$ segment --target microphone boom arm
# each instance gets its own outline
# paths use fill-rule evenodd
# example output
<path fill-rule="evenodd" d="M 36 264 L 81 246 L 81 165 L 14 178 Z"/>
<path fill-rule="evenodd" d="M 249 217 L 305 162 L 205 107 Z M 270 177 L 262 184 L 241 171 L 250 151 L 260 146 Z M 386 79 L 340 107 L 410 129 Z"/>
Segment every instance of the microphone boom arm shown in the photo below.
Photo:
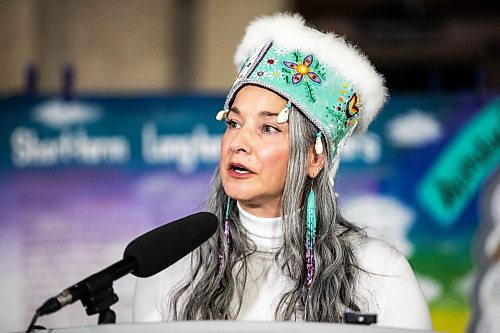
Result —
<path fill-rule="evenodd" d="M 51 298 L 40 307 L 37 311 L 39 315 L 45 315 L 56 311 L 66 305 L 81 299 L 82 304 L 86 309 L 87 316 L 99 313 L 98 324 L 107 323 L 115 323 L 115 314 L 109 307 L 118 301 L 118 297 L 114 292 L 112 284 L 116 280 L 134 271 L 137 265 L 137 261 L 132 257 L 125 257 L 125 258 L 99 272 L 92 275 L 72 286 L 64 290 L 56 296 Z"/>
<path fill-rule="evenodd" d="M 80 300 L 85 308 L 88 316 L 99 313 L 98 324 L 115 322 L 115 313 L 109 308 L 119 300 L 113 289 L 113 281 L 131 273 L 138 277 L 148 277 L 158 273 L 191 252 L 214 235 L 218 227 L 218 219 L 214 214 L 207 212 L 200 212 L 172 222 L 152 230 L 130 242 L 124 252 L 123 259 L 92 275 L 64 290 L 56 296 L 49 298 L 41 307 L 36 310 L 27 332 L 31 332 L 34 328 L 38 317 L 55 312 L 64 306 Z"/>

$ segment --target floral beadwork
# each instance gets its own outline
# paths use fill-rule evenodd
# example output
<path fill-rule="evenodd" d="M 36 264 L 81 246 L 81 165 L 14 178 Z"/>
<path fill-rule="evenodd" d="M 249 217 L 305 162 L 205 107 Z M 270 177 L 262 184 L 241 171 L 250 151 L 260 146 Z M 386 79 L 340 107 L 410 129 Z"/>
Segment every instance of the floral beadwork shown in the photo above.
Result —
<path fill-rule="evenodd" d="M 291 54 L 293 59 L 282 60 L 283 65 L 282 70 L 285 74 L 285 78 L 287 83 L 293 86 L 298 86 L 302 85 L 304 88 L 303 93 L 310 103 L 316 103 L 317 99 L 315 89 L 323 84 L 325 78 L 324 75 L 324 71 L 322 67 L 312 54 L 309 54 L 304 57 L 301 56 L 300 52 L 296 51 Z M 289 61 L 294 60 L 296 61 Z"/>
<path fill-rule="evenodd" d="M 311 81 L 317 84 L 321 84 L 322 81 L 319 75 L 312 71 L 310 68 L 314 61 L 314 56 L 310 54 L 303 59 L 301 63 L 297 63 L 288 61 L 283 61 L 284 66 L 295 71 L 292 77 L 292 84 L 296 85 L 300 84 L 303 80 L 303 78 L 307 75 Z"/>
<path fill-rule="evenodd" d="M 335 129 L 335 135 L 331 138 L 333 147 L 336 155 L 341 146 L 341 142 L 351 130 L 358 120 L 357 118 L 360 111 L 360 100 L 358 94 L 350 90 L 351 95 L 345 104 L 343 98 L 339 98 L 338 103 L 336 107 L 326 107 L 326 114 L 328 119 Z M 341 94 L 345 94 L 345 91 L 341 92 Z"/>
<path fill-rule="evenodd" d="M 280 80 L 284 78 L 284 74 L 283 73 L 276 70 L 273 71 L 268 73 L 268 78 L 272 80 Z"/>
<path fill-rule="evenodd" d="M 276 60 L 274 58 L 270 57 L 271 58 L 267 58 L 265 61 L 266 66 L 270 67 L 274 67 L 276 63 Z"/>
<path fill-rule="evenodd" d="M 350 119 L 354 117 L 359 113 L 358 102 L 358 97 L 356 93 L 354 93 L 347 103 L 346 112 L 346 116 L 349 120 Z"/>
<path fill-rule="evenodd" d="M 290 52 L 289 50 L 283 47 L 278 47 L 275 49 L 275 53 L 279 56 L 284 56 L 289 54 Z"/>
<path fill-rule="evenodd" d="M 310 52 L 304 53 L 299 49 L 288 49 L 273 43 L 268 43 L 259 50 L 255 50 L 246 60 L 241 69 L 237 80 L 233 86 L 225 104 L 229 104 L 237 91 L 245 84 L 255 84 L 275 91 L 305 113 L 323 133 L 326 141 L 326 148 L 329 159 L 335 159 L 343 138 L 351 133 L 358 120 L 358 116 L 362 111 L 358 90 L 340 73 L 322 63 L 315 53 Z"/>
<path fill-rule="evenodd" d="M 345 135 L 347 131 L 346 124 L 346 118 L 345 113 L 336 109 L 330 107 L 326 107 L 326 113 L 327 117 L 335 130 L 335 135 L 330 138 L 335 154 L 337 149 L 337 148 L 340 141 Z"/>
<path fill-rule="evenodd" d="M 260 70 L 255 72 L 251 75 L 254 77 L 260 79 L 262 79 L 268 76 L 267 72 L 263 70 Z"/>

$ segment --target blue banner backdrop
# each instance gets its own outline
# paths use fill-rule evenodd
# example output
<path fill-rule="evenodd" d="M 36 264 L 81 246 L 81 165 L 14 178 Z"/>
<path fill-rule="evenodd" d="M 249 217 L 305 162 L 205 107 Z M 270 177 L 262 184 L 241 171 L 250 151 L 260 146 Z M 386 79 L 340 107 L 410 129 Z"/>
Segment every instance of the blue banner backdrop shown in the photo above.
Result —
<path fill-rule="evenodd" d="M 223 97 L 189 96 L 165 97 L 83 97 L 67 102 L 48 97 L 0 99 L 1 128 L 0 134 L 0 264 L 6 274 L 0 275 L 0 324 L 9 331 L 21 330 L 26 327 L 35 309 L 49 296 L 118 260 L 129 241 L 149 229 L 200 210 L 208 190 L 211 176 L 219 158 L 220 141 L 225 125 L 216 121 L 215 116 L 223 104 Z M 474 262 L 470 251 L 475 233 L 482 218 L 479 202 L 487 182 L 498 168 L 500 157 L 500 101 L 497 97 L 466 94 L 442 95 L 395 95 L 366 134 L 351 139 L 344 150 L 336 185 L 345 215 L 354 222 L 366 227 L 369 233 L 388 240 L 408 256 L 430 304 L 436 330 L 458 332 L 466 329 L 471 309 L 468 296 L 474 285 Z M 75 326 L 95 323 L 96 318 L 87 318 L 80 304 L 76 304 L 40 321 L 47 327 Z M 134 278 L 128 276 L 114 284 L 121 301 L 115 307 L 120 322 L 131 321 Z"/>

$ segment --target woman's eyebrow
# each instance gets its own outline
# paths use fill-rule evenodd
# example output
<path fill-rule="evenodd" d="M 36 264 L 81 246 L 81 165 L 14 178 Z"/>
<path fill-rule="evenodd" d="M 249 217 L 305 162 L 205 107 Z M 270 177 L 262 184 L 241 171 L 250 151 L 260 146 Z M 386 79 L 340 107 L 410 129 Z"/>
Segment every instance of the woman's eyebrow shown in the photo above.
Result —
<path fill-rule="evenodd" d="M 262 111 L 257 114 L 261 117 L 277 117 L 279 113 L 268 111 Z M 229 111 L 232 112 L 234 112 L 236 114 L 241 114 L 241 112 L 237 107 L 233 106 L 234 107 L 231 107 Z"/>
<path fill-rule="evenodd" d="M 259 116 L 264 117 L 277 117 L 279 113 L 272 112 L 268 111 L 261 111 L 259 114 Z"/>

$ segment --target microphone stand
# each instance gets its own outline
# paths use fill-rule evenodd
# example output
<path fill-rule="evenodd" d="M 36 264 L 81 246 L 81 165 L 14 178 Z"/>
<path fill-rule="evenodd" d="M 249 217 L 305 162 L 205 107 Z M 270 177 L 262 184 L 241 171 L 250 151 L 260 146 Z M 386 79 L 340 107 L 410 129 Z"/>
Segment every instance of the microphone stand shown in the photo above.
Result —
<path fill-rule="evenodd" d="M 95 274 L 81 282 L 85 285 L 85 294 L 80 299 L 82 304 L 85 308 L 88 316 L 99 314 L 98 320 L 98 324 L 115 323 L 116 321 L 116 315 L 114 311 L 110 309 L 110 306 L 118 302 L 118 297 L 113 289 L 113 281 L 129 272 L 128 271 L 128 267 L 117 271 L 115 267 L 122 268 L 122 266 L 118 263 L 111 266 L 105 271 Z"/>
<path fill-rule="evenodd" d="M 26 332 L 31 332 L 36 328 L 35 324 L 39 316 L 51 313 L 61 308 L 61 305 L 69 304 L 79 299 L 86 310 L 87 315 L 99 314 L 98 321 L 98 325 L 112 323 L 116 323 L 116 315 L 114 311 L 109 308 L 119 300 L 113 289 L 113 281 L 133 271 L 137 263 L 135 259 L 128 257 L 87 278 L 73 286 L 65 290 L 55 298 L 51 298 L 41 307 L 36 312 Z M 50 305 L 45 309 L 46 304 Z"/>
<path fill-rule="evenodd" d="M 116 321 L 116 313 L 109 307 L 118 301 L 118 297 L 114 291 L 111 282 L 108 288 L 101 291 L 97 291 L 96 293 L 89 293 L 88 297 L 81 300 L 82 304 L 85 308 L 88 316 L 91 316 L 98 313 L 98 325 L 104 324 L 115 323 Z"/>
<path fill-rule="evenodd" d="M 93 275 L 83 281 L 87 291 L 81 299 L 81 303 L 85 308 L 88 316 L 99 314 L 98 320 L 98 324 L 116 323 L 116 315 L 114 311 L 110 309 L 110 306 L 116 303 L 119 299 L 113 288 L 113 281 L 129 272 L 131 265 L 123 267 L 120 262 L 111 266 L 104 271 Z"/>
<path fill-rule="evenodd" d="M 119 300 L 113 289 L 113 281 L 130 273 L 140 277 L 149 277 L 168 267 L 195 249 L 210 238 L 215 232 L 218 226 L 217 216 L 207 212 L 201 212 L 172 222 L 151 231 L 137 238 L 130 243 L 125 250 L 123 259 L 118 262 L 64 290 L 56 296 L 50 298 L 36 310 L 27 332 L 32 332 L 36 327 L 36 322 L 39 316 L 47 315 L 56 311 L 67 305 L 79 300 L 86 309 L 87 315 L 99 314 L 98 324 L 116 323 L 116 313 L 109 308 Z M 167 246 L 176 242 L 180 235 L 185 235 L 188 230 L 190 234 L 190 241 L 186 238 L 179 239 L 179 243 L 174 246 Z"/>
<path fill-rule="evenodd" d="M 81 303 L 85 307 L 87 315 L 90 316 L 95 314 L 99 314 L 98 319 L 98 325 L 105 324 L 112 324 L 116 323 L 116 313 L 109 307 L 117 302 L 119 298 L 115 293 L 112 285 L 113 281 L 107 281 L 103 283 L 101 279 L 88 279 L 86 284 L 89 286 L 89 292 L 87 296 L 81 299 Z M 39 311 L 37 310 L 26 332 L 32 332 L 36 329 L 45 329 L 44 327 L 36 325 L 39 315 Z"/>

